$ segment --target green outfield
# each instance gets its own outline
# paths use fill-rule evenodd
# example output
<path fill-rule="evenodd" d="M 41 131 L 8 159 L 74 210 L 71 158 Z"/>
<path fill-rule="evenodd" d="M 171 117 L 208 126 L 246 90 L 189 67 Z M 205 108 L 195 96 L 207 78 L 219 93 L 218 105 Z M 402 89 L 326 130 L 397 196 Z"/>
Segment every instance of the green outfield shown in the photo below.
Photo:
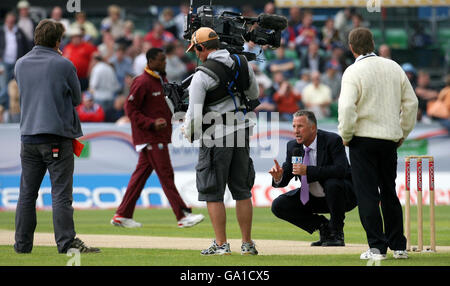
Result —
<path fill-rule="evenodd" d="M 366 265 L 368 261 L 361 261 L 358 254 L 297 255 L 262 255 L 254 257 L 243 257 L 235 250 L 232 255 L 227 257 L 204 257 L 199 254 L 199 250 L 150 249 L 134 248 L 102 248 L 102 254 L 84 254 L 81 258 L 81 265 L 118 265 L 183 266 L 284 266 L 325 265 L 329 266 L 352 265 L 362 266 Z M 202 212 L 206 217 L 205 221 L 195 227 L 186 229 L 179 229 L 176 224 L 175 217 L 170 209 L 137 209 L 134 218 L 145 225 L 140 229 L 127 229 L 114 227 L 108 224 L 115 210 L 76 210 L 74 216 L 77 234 L 82 238 L 84 234 L 123 235 L 199 238 L 213 238 L 213 231 L 205 209 L 195 209 L 195 212 Z M 318 233 L 310 235 L 286 222 L 279 220 L 271 213 L 270 208 L 254 208 L 253 238 L 258 246 L 258 240 L 314 241 L 318 239 Z M 16 255 L 11 245 L 1 245 L 0 250 L 0 265 L 56 265 L 65 266 L 69 258 L 65 255 L 57 253 L 56 246 L 35 246 L 32 254 Z M 410 253 L 410 260 L 392 260 L 392 253 L 387 254 L 390 259 L 381 261 L 381 265 L 450 266 L 450 252 L 440 252 L 436 253 Z M 450 246 L 450 206 L 436 206 L 437 246 Z M 345 224 L 345 241 L 349 244 L 366 244 L 365 234 L 359 220 L 357 209 L 347 214 Z M 52 215 L 51 211 L 38 211 L 38 225 L 35 232 L 44 233 L 53 233 Z M 234 209 L 227 209 L 227 234 L 230 239 L 240 239 L 239 229 L 235 216 Z M 15 213 L 10 211 L 2 211 L 0 215 L 0 230 L 14 230 L 14 219 Z M 428 208 L 424 207 L 424 244 L 429 245 Z M 417 240 L 417 233 L 415 219 L 416 210 L 412 208 L 412 233 L 413 245 Z"/>
<path fill-rule="evenodd" d="M 244 256 L 234 253 L 230 256 L 222 256 L 206 257 L 200 256 L 199 251 L 193 251 L 146 249 L 130 249 L 102 248 L 102 253 L 81 255 L 81 266 L 367 266 L 367 261 L 359 260 L 359 255 L 284 255 L 259 256 L 255 257 Z M 70 258 L 62 254 L 56 254 L 55 248 L 51 247 L 35 247 L 32 254 L 26 255 L 16 255 L 11 246 L 0 246 L 0 266 L 64 266 Z M 380 263 L 383 266 L 450 266 L 450 253 L 436 253 L 432 254 L 424 253 L 422 254 L 412 254 L 408 260 L 394 260 L 391 255 L 389 259 L 385 260 Z"/>

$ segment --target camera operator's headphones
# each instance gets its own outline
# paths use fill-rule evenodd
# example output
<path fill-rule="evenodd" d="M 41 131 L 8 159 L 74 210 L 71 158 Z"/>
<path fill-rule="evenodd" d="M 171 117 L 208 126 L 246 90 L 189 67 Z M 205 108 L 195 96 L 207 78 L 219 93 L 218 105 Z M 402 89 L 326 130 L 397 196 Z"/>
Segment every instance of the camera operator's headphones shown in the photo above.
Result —
<path fill-rule="evenodd" d="M 202 45 L 197 43 L 197 40 L 196 35 L 197 31 L 195 31 L 194 34 L 194 47 L 197 51 L 201 52 L 203 51 L 203 47 Z"/>
<path fill-rule="evenodd" d="M 200 44 L 205 42 L 219 38 L 216 32 L 212 29 L 208 27 L 202 27 L 200 28 L 194 32 L 191 38 L 191 43 L 186 52 L 190 52 L 194 47 L 197 51 L 201 52 L 204 50 L 204 46 Z"/>

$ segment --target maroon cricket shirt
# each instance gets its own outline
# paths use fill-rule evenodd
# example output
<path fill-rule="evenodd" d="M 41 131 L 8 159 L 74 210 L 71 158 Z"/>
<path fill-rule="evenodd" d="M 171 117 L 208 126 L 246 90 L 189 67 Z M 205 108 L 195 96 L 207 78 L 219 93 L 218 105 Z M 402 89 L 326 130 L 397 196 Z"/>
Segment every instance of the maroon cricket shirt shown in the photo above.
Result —
<path fill-rule="evenodd" d="M 130 93 L 127 101 L 125 105 L 125 111 L 131 122 L 132 136 L 134 145 L 138 145 L 147 143 L 151 144 L 162 143 L 171 143 L 172 126 L 171 123 L 172 114 L 165 100 L 164 95 L 163 88 L 160 77 L 155 73 L 147 69 L 144 73 L 134 79 L 130 89 Z M 163 129 L 159 131 L 154 131 L 154 123 L 157 118 L 164 118 L 168 125 Z M 167 82 L 167 80 L 164 76 L 162 81 Z"/>

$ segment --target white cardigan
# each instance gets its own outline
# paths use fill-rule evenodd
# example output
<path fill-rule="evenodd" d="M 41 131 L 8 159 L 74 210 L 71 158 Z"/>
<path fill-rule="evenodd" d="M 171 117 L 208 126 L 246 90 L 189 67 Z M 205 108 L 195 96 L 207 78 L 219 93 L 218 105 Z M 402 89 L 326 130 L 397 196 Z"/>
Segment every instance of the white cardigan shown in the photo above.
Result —
<path fill-rule="evenodd" d="M 342 84 L 338 107 L 339 133 L 345 142 L 349 142 L 355 136 L 389 140 L 396 142 L 407 137 L 415 125 L 417 115 L 418 103 L 417 97 L 405 73 L 397 63 L 391 60 L 376 56 L 359 59 L 346 69 L 342 77 Z"/>

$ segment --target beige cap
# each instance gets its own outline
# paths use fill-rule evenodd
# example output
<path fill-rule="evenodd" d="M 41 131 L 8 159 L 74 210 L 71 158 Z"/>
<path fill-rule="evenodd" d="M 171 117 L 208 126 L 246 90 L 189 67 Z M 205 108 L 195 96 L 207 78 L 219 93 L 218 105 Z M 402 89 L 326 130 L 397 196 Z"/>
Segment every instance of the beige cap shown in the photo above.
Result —
<path fill-rule="evenodd" d="M 191 51 L 196 44 L 198 44 L 206 42 L 210 40 L 217 39 L 219 38 L 216 32 L 212 29 L 208 27 L 202 27 L 200 28 L 194 32 L 191 38 L 191 42 L 187 50 L 186 49 L 186 53 Z"/>
<path fill-rule="evenodd" d="M 82 32 L 81 28 L 80 28 L 76 26 L 77 27 L 73 27 L 67 32 L 69 33 L 67 33 L 69 37 L 76 36 L 82 36 L 83 33 Z"/>
<path fill-rule="evenodd" d="M 19 1 L 17 5 L 17 8 L 20 9 L 25 8 L 29 8 L 30 6 L 29 2 L 27 1 Z"/>

